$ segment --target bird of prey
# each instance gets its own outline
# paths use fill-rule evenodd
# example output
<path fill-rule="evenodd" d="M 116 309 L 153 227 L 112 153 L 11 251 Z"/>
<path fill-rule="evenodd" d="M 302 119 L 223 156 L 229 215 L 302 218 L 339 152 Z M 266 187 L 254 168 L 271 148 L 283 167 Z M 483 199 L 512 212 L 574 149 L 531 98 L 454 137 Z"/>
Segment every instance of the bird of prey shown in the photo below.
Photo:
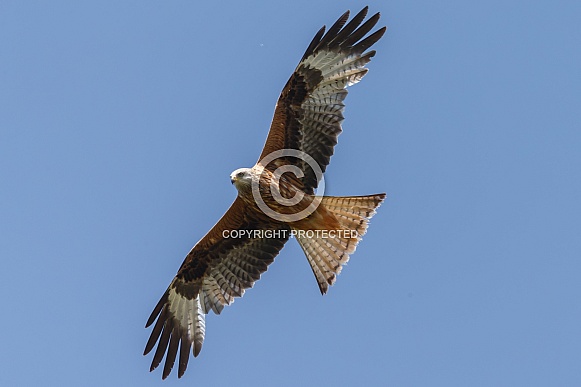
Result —
<path fill-rule="evenodd" d="M 377 13 L 364 22 L 368 11 L 367 6 L 348 22 L 349 11 L 345 12 L 326 32 L 324 26 L 317 32 L 279 97 L 270 129 L 262 154 L 254 167 L 235 170 L 229 178 L 238 191 L 237 198 L 219 221 L 189 252 L 174 278 L 149 317 L 145 327 L 154 326 L 144 352 L 146 356 L 157 344 L 150 370 L 154 370 L 166 355 L 162 379 L 170 374 L 179 351 L 178 377 L 184 375 L 191 351 L 195 357 L 200 354 L 205 334 L 205 315 L 211 311 L 218 314 L 257 281 L 292 235 L 296 238 L 303 250 L 315 276 L 321 293 L 325 294 L 367 230 L 369 220 L 385 197 L 384 193 L 365 196 L 337 197 L 316 195 L 316 190 L 329 163 L 340 133 L 347 87 L 359 82 L 368 71 L 365 67 L 376 52 L 367 50 L 383 36 L 386 26 L 369 34 L 381 16 Z"/>

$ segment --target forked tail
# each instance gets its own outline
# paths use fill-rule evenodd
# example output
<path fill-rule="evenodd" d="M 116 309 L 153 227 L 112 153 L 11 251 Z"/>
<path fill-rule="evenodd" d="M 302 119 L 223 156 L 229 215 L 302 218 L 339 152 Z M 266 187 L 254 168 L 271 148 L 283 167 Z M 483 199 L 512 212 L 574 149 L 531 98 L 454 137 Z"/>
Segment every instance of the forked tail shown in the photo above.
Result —
<path fill-rule="evenodd" d="M 323 216 L 323 221 L 312 229 L 293 230 L 298 241 L 304 251 L 315 276 L 322 294 L 327 292 L 329 285 L 333 285 L 344 264 L 349 260 L 349 256 L 354 252 L 359 242 L 366 231 L 370 220 L 385 197 L 385 193 L 366 196 L 336 197 L 328 196 L 323 198 L 319 207 L 316 212 Z"/>

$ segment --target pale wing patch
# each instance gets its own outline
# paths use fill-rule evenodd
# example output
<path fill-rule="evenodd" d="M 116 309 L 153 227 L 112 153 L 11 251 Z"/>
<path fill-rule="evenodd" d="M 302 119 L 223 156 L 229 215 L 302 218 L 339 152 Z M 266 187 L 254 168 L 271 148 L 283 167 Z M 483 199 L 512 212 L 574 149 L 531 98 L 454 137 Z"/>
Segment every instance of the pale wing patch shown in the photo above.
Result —
<path fill-rule="evenodd" d="M 201 350 L 205 335 L 205 314 L 202 308 L 199 296 L 193 299 L 189 299 L 179 294 L 170 286 L 168 297 L 169 311 L 177 321 L 182 331 L 187 342 L 182 344 L 194 343 L 193 350 L 194 356 L 197 356 Z"/>

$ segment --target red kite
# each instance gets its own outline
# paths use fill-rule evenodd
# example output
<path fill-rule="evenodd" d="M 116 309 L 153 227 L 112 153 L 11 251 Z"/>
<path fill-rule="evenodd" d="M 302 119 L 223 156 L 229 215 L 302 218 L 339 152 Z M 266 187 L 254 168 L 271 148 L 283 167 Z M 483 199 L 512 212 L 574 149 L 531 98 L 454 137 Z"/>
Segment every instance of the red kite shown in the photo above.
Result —
<path fill-rule="evenodd" d="M 166 355 L 162 379 L 169 375 L 179 352 L 178 378 L 184 375 L 191 350 L 196 357 L 200 353 L 205 336 L 205 315 L 211 311 L 218 314 L 257 281 L 283 247 L 291 235 L 296 237 L 305 254 L 315 276 L 321 293 L 325 294 L 367 230 L 369 220 L 385 197 L 384 193 L 368 196 L 336 197 L 315 195 L 340 133 L 347 87 L 359 82 L 368 71 L 365 67 L 376 52 L 367 50 L 383 36 L 386 26 L 366 36 L 379 20 L 379 12 L 362 24 L 367 14 L 366 7 L 348 23 L 349 11 L 345 12 L 325 34 L 325 26 L 318 31 L 280 95 L 263 151 L 255 167 L 238 169 L 231 174 L 231 180 L 238 191 L 237 198 L 220 220 L 189 252 L 176 275 L 149 317 L 146 328 L 156 322 L 143 354 L 147 354 L 157 345 L 151 366 L 153 371 Z"/>

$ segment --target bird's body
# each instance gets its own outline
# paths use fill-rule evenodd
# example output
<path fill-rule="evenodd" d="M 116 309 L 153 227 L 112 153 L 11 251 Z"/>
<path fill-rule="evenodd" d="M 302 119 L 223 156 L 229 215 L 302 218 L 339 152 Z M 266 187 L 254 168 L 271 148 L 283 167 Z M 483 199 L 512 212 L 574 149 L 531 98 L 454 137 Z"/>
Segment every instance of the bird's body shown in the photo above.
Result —
<path fill-rule="evenodd" d="M 195 357 L 200 353 L 205 335 L 205 315 L 211 311 L 218 314 L 257 281 L 292 235 L 300 244 L 312 269 L 322 294 L 326 293 L 366 232 L 369 221 L 386 194 L 343 197 L 319 196 L 314 193 L 321 182 L 340 133 L 347 87 L 358 82 L 367 72 L 365 66 L 376 52 L 366 50 L 379 40 L 385 31 L 384 27 L 365 37 L 379 20 L 379 13 L 362 23 L 367 13 L 367 6 L 348 23 L 349 11 L 342 15 L 326 34 L 324 27 L 317 33 L 281 94 L 264 148 L 258 162 L 251 168 L 236 169 L 229 178 L 238 191 L 237 198 L 221 219 L 189 252 L 173 280 L 151 314 L 146 326 L 155 324 L 145 349 L 145 355 L 157 345 L 150 370 L 155 369 L 166 355 L 163 378 L 169 375 L 179 352 L 179 378 L 185 372 L 191 350 Z"/>
<path fill-rule="evenodd" d="M 266 215 L 257 204 L 254 194 L 258 193 L 266 206 L 279 216 L 270 218 L 271 221 L 284 223 L 295 224 L 305 220 L 301 218 L 295 221 L 285 221 L 284 215 L 291 215 L 299 213 L 309 207 L 316 199 L 315 195 L 305 193 L 301 188 L 292 174 L 286 173 L 278 176 L 272 171 L 257 165 L 252 168 L 242 168 L 233 172 L 231 176 L 231 180 L 238 191 L 238 195 L 250 209 L 259 216 Z M 256 188 L 254 193 L 252 188 L 253 184 Z"/>

